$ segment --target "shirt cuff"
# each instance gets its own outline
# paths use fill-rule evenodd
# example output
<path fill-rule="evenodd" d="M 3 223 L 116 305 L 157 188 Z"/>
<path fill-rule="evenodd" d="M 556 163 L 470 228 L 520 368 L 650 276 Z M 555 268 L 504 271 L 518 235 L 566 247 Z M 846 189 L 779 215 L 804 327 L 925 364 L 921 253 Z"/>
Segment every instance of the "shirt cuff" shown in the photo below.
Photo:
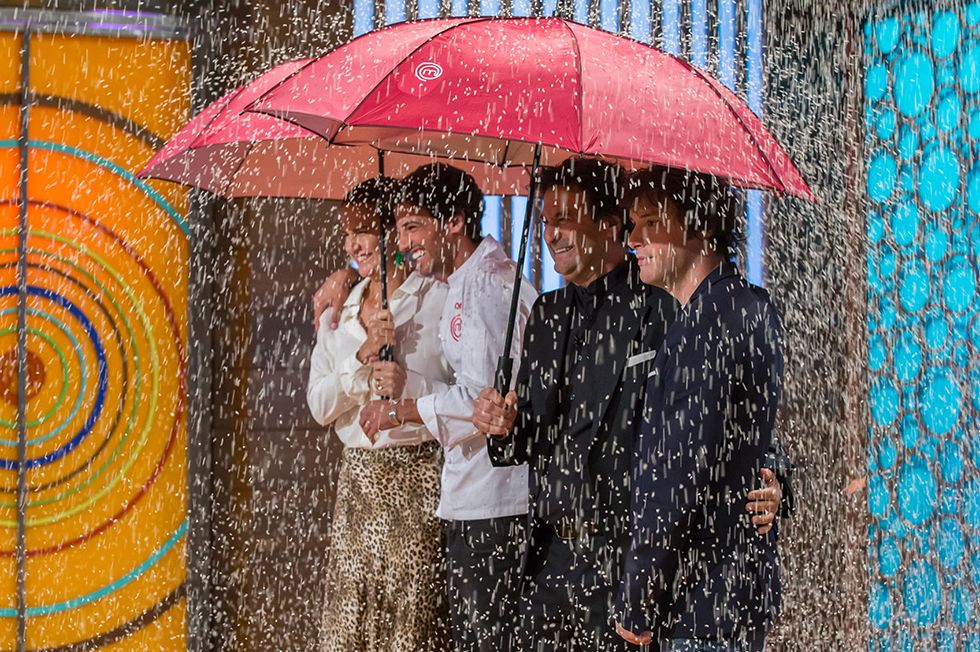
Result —
<path fill-rule="evenodd" d="M 370 380 L 371 367 L 360 362 L 355 355 L 350 355 L 338 364 L 338 376 L 342 390 L 346 395 L 358 400 L 365 401 L 371 397 Z"/>
<path fill-rule="evenodd" d="M 432 392 L 428 379 L 422 375 L 407 369 L 405 385 L 401 398 L 416 398 L 424 396 Z"/>
<path fill-rule="evenodd" d="M 438 418 L 435 412 L 435 396 L 431 394 L 420 397 L 416 401 L 416 408 L 423 422 L 430 434 L 444 445 L 439 436 L 440 432 Z"/>

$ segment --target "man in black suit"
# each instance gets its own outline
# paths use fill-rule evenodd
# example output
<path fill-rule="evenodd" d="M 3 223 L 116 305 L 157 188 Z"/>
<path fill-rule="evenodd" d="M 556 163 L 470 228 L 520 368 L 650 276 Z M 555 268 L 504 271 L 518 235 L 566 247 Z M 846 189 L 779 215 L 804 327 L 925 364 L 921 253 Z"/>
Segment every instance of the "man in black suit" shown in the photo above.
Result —
<path fill-rule="evenodd" d="M 708 176 L 687 171 L 650 171 L 635 174 L 636 189 L 626 193 L 633 227 L 629 242 L 636 252 L 642 281 L 668 291 L 682 306 L 655 358 L 647 384 L 644 420 L 635 448 L 632 508 L 634 523 L 624 576 L 617 600 L 618 630 L 625 640 L 638 644 L 658 644 L 669 652 L 756 652 L 763 649 L 766 631 L 779 609 L 780 595 L 776 529 L 761 538 L 747 519 L 739 494 L 758 475 L 764 454 L 771 445 L 783 370 L 781 328 L 776 310 L 765 291 L 748 283 L 731 263 L 738 206 L 735 196 L 725 185 Z"/>
<path fill-rule="evenodd" d="M 516 391 L 504 398 L 491 388 L 484 389 L 474 406 L 473 424 L 489 436 L 488 451 L 494 465 L 529 464 L 531 539 L 525 564 L 521 635 L 524 649 L 565 651 L 626 650 L 626 643 L 615 634 L 611 617 L 612 601 L 621 573 L 631 520 L 629 478 L 634 437 L 641 413 L 643 391 L 650 365 L 677 307 L 668 293 L 641 283 L 638 266 L 623 244 L 624 223 L 620 206 L 621 173 L 618 167 L 595 160 L 573 159 L 558 167 L 542 171 L 544 240 L 568 286 L 540 296 L 529 317 Z M 756 491 L 757 507 L 770 513 L 757 515 L 760 527 L 768 530 L 782 494 L 774 480 L 769 487 Z"/>

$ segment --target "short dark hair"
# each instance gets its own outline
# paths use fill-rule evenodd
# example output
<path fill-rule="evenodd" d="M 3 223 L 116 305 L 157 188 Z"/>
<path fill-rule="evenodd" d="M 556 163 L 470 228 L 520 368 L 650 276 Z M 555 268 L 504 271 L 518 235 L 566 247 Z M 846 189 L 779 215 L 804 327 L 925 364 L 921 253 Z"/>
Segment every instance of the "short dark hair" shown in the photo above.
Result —
<path fill-rule="evenodd" d="M 433 163 L 418 168 L 401 181 L 398 194 L 398 202 L 428 211 L 443 226 L 457 214 L 463 214 L 465 236 L 477 242 L 481 239 L 481 231 L 483 212 L 483 193 L 472 176 L 464 171 L 444 163 Z"/>
<path fill-rule="evenodd" d="M 393 212 L 393 201 L 397 195 L 398 183 L 395 179 L 388 177 L 376 177 L 364 181 L 348 191 L 343 200 L 344 204 L 352 206 L 365 206 L 373 208 L 381 225 L 386 230 L 390 230 L 394 227 Z"/>
<path fill-rule="evenodd" d="M 573 157 L 556 166 L 541 168 L 539 175 L 539 184 L 541 192 L 557 187 L 577 187 L 584 193 L 593 220 L 598 221 L 604 218 L 613 217 L 623 222 L 623 214 L 621 206 L 621 195 L 623 187 L 623 171 L 619 165 L 597 159 Z"/>
<path fill-rule="evenodd" d="M 628 176 L 622 204 L 627 210 L 639 197 L 645 197 L 654 204 L 672 200 L 680 209 L 685 227 L 690 235 L 708 241 L 714 249 L 730 259 L 736 256 L 743 240 L 741 225 L 744 212 L 742 192 L 717 176 L 684 169 L 655 167 L 634 172 Z"/>

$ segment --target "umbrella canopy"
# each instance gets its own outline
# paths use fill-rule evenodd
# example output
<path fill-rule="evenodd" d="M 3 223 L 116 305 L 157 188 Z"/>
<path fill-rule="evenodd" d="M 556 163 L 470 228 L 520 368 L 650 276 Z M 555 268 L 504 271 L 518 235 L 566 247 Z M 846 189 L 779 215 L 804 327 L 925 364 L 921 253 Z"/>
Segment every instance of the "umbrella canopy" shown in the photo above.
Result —
<path fill-rule="evenodd" d="M 597 156 L 631 169 L 656 165 L 711 174 L 743 187 L 758 188 L 814 199 L 811 191 L 786 153 L 753 112 L 722 84 L 683 60 L 636 41 L 557 18 L 461 18 L 404 23 L 363 36 L 320 57 L 284 64 L 221 100 L 194 120 L 143 170 L 144 175 L 172 179 L 233 196 L 249 194 L 334 197 L 375 172 L 380 150 L 387 153 L 389 175 L 438 159 L 449 159 L 473 174 L 486 192 L 504 194 L 523 186 L 528 178 L 524 168 L 555 164 L 571 156 Z M 528 202 L 519 252 L 518 268 L 504 350 L 509 352 L 533 201 Z M 497 388 L 509 387 L 511 361 L 501 356 Z M 269 117 L 286 120 L 294 127 L 268 122 Z"/>
<path fill-rule="evenodd" d="M 280 65 L 218 99 L 191 120 L 159 150 L 139 173 L 139 177 L 164 179 L 203 189 L 224 197 L 270 196 L 341 199 L 352 186 L 379 174 L 379 151 L 371 145 L 332 145 L 313 132 L 271 116 L 244 112 L 245 108 L 264 93 L 312 61 L 302 59 Z M 472 174 L 488 192 L 499 194 L 521 194 L 526 188 L 527 174 L 520 168 L 506 168 L 462 161 L 455 163 Z M 434 155 L 385 153 L 385 174 L 400 178 L 420 166 L 440 159 Z"/>
<path fill-rule="evenodd" d="M 281 118 L 315 132 L 334 144 L 368 145 L 391 152 L 432 154 L 470 163 L 482 162 L 504 169 L 519 166 L 553 165 L 571 156 L 597 156 L 631 169 L 655 165 L 706 172 L 743 187 L 766 189 L 810 199 L 814 196 L 791 160 L 753 112 L 721 83 L 681 59 L 636 41 L 558 18 L 481 18 L 434 19 L 400 24 L 362 36 L 307 63 L 255 100 L 247 110 Z M 510 350 L 533 201 L 529 201 L 522 231 L 517 273 L 504 347 Z M 510 385 L 512 360 L 500 357 L 496 386 L 503 394 Z"/>
<path fill-rule="evenodd" d="M 542 144 L 541 164 L 555 164 L 571 156 L 596 156 L 634 168 L 658 165 L 710 173 L 743 187 L 766 189 L 812 199 L 811 191 L 784 150 L 752 111 L 721 83 L 681 59 L 636 41 L 557 18 L 483 18 L 434 19 L 400 24 L 364 35 L 322 56 L 303 63 L 250 104 L 248 111 L 279 117 L 313 132 L 336 144 L 370 145 L 390 152 L 421 153 L 470 162 L 485 162 L 502 168 L 531 165 L 536 144 Z"/>

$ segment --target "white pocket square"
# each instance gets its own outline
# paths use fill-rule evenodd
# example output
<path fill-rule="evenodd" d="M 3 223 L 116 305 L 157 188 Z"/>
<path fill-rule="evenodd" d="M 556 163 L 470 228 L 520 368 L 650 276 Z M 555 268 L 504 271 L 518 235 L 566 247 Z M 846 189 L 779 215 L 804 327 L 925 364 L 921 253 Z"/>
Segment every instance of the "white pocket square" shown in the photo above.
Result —
<path fill-rule="evenodd" d="M 657 355 L 657 351 L 653 350 L 634 355 L 628 358 L 626 368 L 629 368 L 652 359 Z"/>

